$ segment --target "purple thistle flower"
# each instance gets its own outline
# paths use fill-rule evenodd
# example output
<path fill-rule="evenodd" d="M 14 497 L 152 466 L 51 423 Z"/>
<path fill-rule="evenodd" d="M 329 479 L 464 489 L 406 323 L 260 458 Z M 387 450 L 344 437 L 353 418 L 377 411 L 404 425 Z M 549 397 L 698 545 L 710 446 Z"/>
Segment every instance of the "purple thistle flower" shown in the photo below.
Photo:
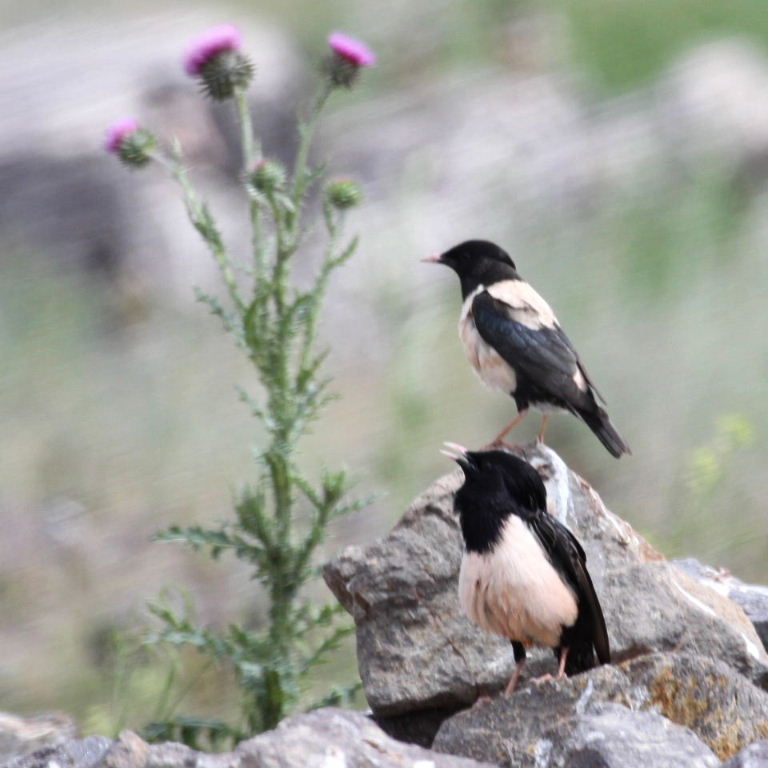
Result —
<path fill-rule="evenodd" d="M 242 36 L 240 32 L 235 26 L 228 24 L 220 24 L 207 30 L 192 41 L 187 50 L 184 60 L 184 67 L 187 74 L 194 77 L 200 76 L 205 67 L 210 61 L 221 53 L 239 51 L 242 46 Z"/>
<path fill-rule="evenodd" d="M 128 117 L 119 120 L 114 123 L 107 129 L 104 147 L 107 152 L 114 154 L 119 154 L 123 143 L 128 137 L 137 132 L 140 128 L 140 123 L 134 118 Z"/>
<path fill-rule="evenodd" d="M 356 67 L 370 67 L 375 65 L 376 61 L 376 54 L 362 42 L 357 40 L 342 33 L 336 32 L 329 36 L 328 43 L 331 49 L 335 54 Z"/>
<path fill-rule="evenodd" d="M 141 126 L 137 119 L 131 118 L 124 118 L 115 122 L 107 129 L 104 147 L 106 151 L 117 156 L 125 164 L 134 168 L 140 168 L 146 166 L 152 159 L 152 152 L 157 148 L 157 139 L 152 133 Z"/>

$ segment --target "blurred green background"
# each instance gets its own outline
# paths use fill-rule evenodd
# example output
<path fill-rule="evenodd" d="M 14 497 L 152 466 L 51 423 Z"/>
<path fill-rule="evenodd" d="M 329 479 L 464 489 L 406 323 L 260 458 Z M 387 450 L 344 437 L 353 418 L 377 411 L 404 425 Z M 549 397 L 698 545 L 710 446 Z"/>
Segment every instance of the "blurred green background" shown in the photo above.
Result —
<path fill-rule="evenodd" d="M 331 290 L 325 333 L 339 398 L 304 446 L 308 467 L 346 463 L 358 477 L 359 494 L 382 493 L 376 503 L 330 536 L 325 553 L 384 534 L 418 492 L 449 467 L 437 451 L 443 440 L 483 445 L 515 411 L 511 400 L 483 388 L 466 363 L 455 331 L 460 299 L 455 277 L 417 261 L 469 237 L 493 238 L 511 250 L 521 272 L 551 301 L 635 453 L 616 463 L 583 425 L 564 415 L 553 419 L 547 441 L 602 494 L 604 501 L 669 556 L 692 555 L 750 581 L 768 582 L 766 380 L 768 373 L 768 21 L 763 0 L 484 2 L 387 3 L 386 15 L 373 0 L 287 0 L 212 6 L 163 3 L 0 3 L 6 64 L 0 106 L 9 118 L 0 145 L 0 506 L 0 708 L 24 714 L 63 708 L 88 732 L 140 725 L 185 694 L 179 711 L 226 716 L 234 705 L 218 672 L 199 667 L 160 702 L 168 667 L 134 643 L 147 618 L 143 603 L 171 584 L 195 594 L 203 622 L 261 621 L 261 596 L 235 563 L 216 564 L 149 539 L 163 525 L 225 518 L 238 485 L 248 482 L 255 432 L 234 385 L 251 385 L 248 369 L 193 294 L 193 285 L 217 285 L 172 189 L 153 171 L 131 176 L 100 151 L 103 125 L 131 110 L 192 144 L 193 172 L 208 178 L 234 242 L 240 242 L 225 115 L 195 111 L 195 90 L 177 72 L 185 36 L 218 21 L 230 21 L 280 44 L 251 50 L 266 93 L 256 115 L 289 114 L 305 98 L 328 31 L 339 28 L 371 43 L 380 61 L 351 95 L 333 102 L 321 143 L 334 168 L 363 180 L 368 202 L 352 219 L 363 240 L 358 258 Z M 265 146 L 277 156 L 291 152 L 290 123 L 275 122 Z M 327 674 L 349 679 L 355 672 L 349 655 Z M 534 417 L 517 434 L 528 440 L 539 427 Z M 205 122 L 206 132 L 190 131 L 187 116 Z"/>

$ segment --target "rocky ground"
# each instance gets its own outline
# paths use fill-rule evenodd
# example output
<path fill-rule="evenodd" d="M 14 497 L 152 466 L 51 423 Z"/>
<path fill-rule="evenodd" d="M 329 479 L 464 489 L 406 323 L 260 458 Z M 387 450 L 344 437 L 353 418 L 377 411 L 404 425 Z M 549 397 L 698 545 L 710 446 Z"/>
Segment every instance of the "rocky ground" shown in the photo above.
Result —
<path fill-rule="evenodd" d="M 461 477 L 457 471 L 440 479 L 415 501 L 388 536 L 366 547 L 349 547 L 325 567 L 325 581 L 356 621 L 359 669 L 371 711 L 369 715 L 329 708 L 288 718 L 277 729 L 241 743 L 232 753 L 200 754 L 178 744 L 149 745 L 129 731 L 114 742 L 103 737 L 74 738 L 74 726 L 63 717 L 24 721 L 9 715 L 0 721 L 0 758 L 8 768 L 107 768 L 285 766 L 410 766 L 424 768 L 483 765 L 588 768 L 768 766 L 768 657 L 763 646 L 768 628 L 768 592 L 691 560 L 669 562 L 625 522 L 607 510 L 594 490 L 546 446 L 531 445 L 521 451 L 545 479 L 551 513 L 570 527 L 582 542 L 607 620 L 614 662 L 562 681 L 534 683 L 530 679 L 554 668 L 551 653 L 535 653 L 516 694 L 501 694 L 514 663 L 510 646 L 472 626 L 461 614 L 455 594 L 462 543 L 451 500 Z"/>

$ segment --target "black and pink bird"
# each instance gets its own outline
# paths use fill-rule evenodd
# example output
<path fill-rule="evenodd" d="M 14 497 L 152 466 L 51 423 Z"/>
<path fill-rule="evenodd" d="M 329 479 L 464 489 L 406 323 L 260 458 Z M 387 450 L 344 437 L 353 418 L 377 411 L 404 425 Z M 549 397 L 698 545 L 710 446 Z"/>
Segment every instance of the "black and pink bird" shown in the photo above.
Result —
<path fill-rule="evenodd" d="M 518 683 L 526 657 L 526 646 L 552 647 L 559 662 L 558 677 L 575 674 L 610 661 L 610 648 L 603 614 L 587 568 L 585 552 L 571 532 L 547 511 L 545 486 L 536 470 L 526 461 L 501 450 L 473 452 L 453 443 L 446 443 L 450 450 L 442 452 L 456 460 L 466 479 L 455 495 L 455 508 L 459 516 L 465 547 L 459 575 L 459 600 L 463 610 L 472 621 L 487 631 L 508 638 L 512 644 L 516 668 L 505 692 L 511 693 Z"/>
<path fill-rule="evenodd" d="M 468 359 L 485 384 L 503 390 L 514 398 L 519 414 L 496 437 L 491 445 L 501 445 L 505 437 L 524 417 L 529 407 L 544 413 L 539 439 L 543 441 L 549 414 L 558 411 L 567 411 L 581 417 L 611 454 L 617 458 L 631 450 L 609 420 L 608 414 L 597 402 L 603 399 L 594 386 L 576 351 L 547 302 L 519 275 L 511 258 L 502 248 L 488 241 L 472 240 L 460 244 L 438 256 L 429 257 L 423 261 L 446 265 L 455 271 L 460 279 L 463 303 L 459 324 L 459 331 Z"/>

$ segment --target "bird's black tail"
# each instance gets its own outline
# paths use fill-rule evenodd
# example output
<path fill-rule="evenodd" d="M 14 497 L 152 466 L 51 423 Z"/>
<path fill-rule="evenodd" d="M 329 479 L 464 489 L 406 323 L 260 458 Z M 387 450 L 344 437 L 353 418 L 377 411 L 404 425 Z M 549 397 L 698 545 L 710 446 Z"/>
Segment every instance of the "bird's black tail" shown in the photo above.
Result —
<path fill-rule="evenodd" d="M 583 642 L 576 642 L 569 647 L 565 667 L 565 672 L 566 676 L 571 676 L 591 669 L 598 665 L 597 663 L 593 647 L 591 643 L 582 641 Z M 556 653 L 559 662 L 560 655 L 563 651 Z"/>
<path fill-rule="evenodd" d="M 581 417 L 606 448 L 614 457 L 618 458 L 625 453 L 630 454 L 631 450 L 612 424 L 605 410 L 595 404 L 593 410 L 580 409 L 578 412 Z"/>
<path fill-rule="evenodd" d="M 564 629 L 560 647 L 554 650 L 559 661 L 566 647 L 568 650 L 565 667 L 565 672 L 568 676 L 589 670 L 598 665 L 610 663 L 610 645 L 604 618 L 599 603 L 592 607 L 584 606 L 580 611 L 575 625 Z"/>

